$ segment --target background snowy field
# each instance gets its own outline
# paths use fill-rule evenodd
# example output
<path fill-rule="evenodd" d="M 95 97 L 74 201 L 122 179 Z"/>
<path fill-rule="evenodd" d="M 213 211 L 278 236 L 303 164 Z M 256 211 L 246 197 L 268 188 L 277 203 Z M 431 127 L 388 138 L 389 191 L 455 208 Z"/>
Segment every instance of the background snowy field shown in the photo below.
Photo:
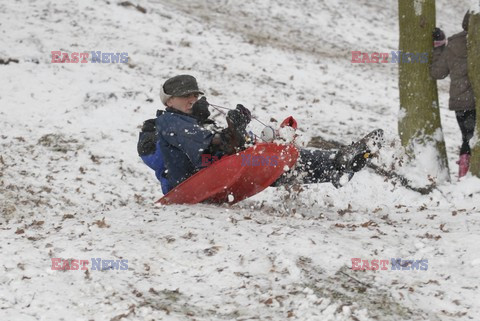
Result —
<path fill-rule="evenodd" d="M 321 139 L 349 143 L 378 126 L 386 131 L 387 145 L 376 165 L 398 167 L 397 113 L 399 108 L 396 64 L 351 64 L 351 50 L 389 52 L 398 48 L 397 1 L 299 0 L 295 1 L 155 0 L 137 2 L 147 13 L 130 6 L 120 6 L 117 1 L 16 1 L 0 1 L 0 59 L 18 59 L 0 67 L 0 251 L 2 258 L 0 280 L 0 320 L 450 320 L 480 320 L 480 207 L 480 180 L 469 175 L 457 183 L 455 162 L 461 137 L 453 113 L 447 110 L 449 80 L 439 81 L 442 118 L 453 182 L 438 185 L 429 195 L 421 195 L 368 169 L 357 174 L 347 186 L 337 190 L 327 183 L 288 190 L 271 188 L 234 206 L 152 206 L 162 192 L 153 174 L 136 155 L 136 140 L 141 123 L 161 107 L 158 88 L 166 78 L 183 72 L 195 75 L 211 103 L 229 107 L 241 102 L 263 121 L 295 115 L 305 141 Z M 351 271 L 351 258 L 374 259 L 428 259 L 428 271 Z M 129 64 L 51 64 L 53 50 L 68 52 L 128 52 Z M 128 259 L 128 271 L 51 271 L 51 259 Z M 468 1 L 437 1 L 437 22 L 449 36 L 459 31 Z M 262 128 L 252 123 L 252 130 L 259 132 Z M 213 112 L 220 123 L 223 116 Z"/>

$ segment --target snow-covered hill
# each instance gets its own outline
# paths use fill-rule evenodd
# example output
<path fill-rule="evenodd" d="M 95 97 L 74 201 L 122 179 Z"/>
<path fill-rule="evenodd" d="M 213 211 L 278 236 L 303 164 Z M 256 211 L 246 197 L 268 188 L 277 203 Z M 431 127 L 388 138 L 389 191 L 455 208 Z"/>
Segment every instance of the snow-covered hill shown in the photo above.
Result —
<path fill-rule="evenodd" d="M 398 97 L 396 64 L 351 64 L 351 50 L 390 52 L 398 47 L 397 2 L 382 2 L 334 0 L 312 1 L 155 0 L 135 2 L 139 7 L 119 5 L 119 1 L 20 1 L 0 2 L 1 60 L 15 59 L 0 66 L 0 188 L 2 273 L 0 279 L 0 320 L 247 320 L 475 320 L 480 318 L 479 272 L 480 258 L 480 181 L 470 176 L 457 183 L 455 163 L 460 136 L 454 116 L 447 108 L 448 80 L 439 82 L 441 111 L 453 182 L 437 186 L 430 195 L 421 195 L 368 170 L 358 173 L 348 185 L 338 190 L 326 183 L 292 189 L 271 189 L 233 206 L 152 206 L 161 193 L 157 180 L 135 154 L 139 125 L 161 107 L 158 88 L 166 78 L 183 72 L 195 75 L 211 103 L 230 107 L 242 102 L 264 121 L 295 115 L 306 142 L 315 136 L 348 144 L 377 126 L 385 129 L 388 143 L 376 165 L 390 165 L 400 153 L 396 136 Z M 128 52 L 129 64 L 51 64 L 51 51 L 72 52 Z M 428 271 L 352 271 L 352 258 L 387 260 L 394 258 L 428 260 Z M 52 258 L 87 260 L 128 260 L 128 270 L 102 271 L 52 271 Z M 437 0 L 438 24 L 450 35 L 458 31 L 468 0 L 452 2 Z M 252 124 L 252 130 L 260 131 L 260 124 Z M 221 123 L 222 115 L 213 113 Z"/>

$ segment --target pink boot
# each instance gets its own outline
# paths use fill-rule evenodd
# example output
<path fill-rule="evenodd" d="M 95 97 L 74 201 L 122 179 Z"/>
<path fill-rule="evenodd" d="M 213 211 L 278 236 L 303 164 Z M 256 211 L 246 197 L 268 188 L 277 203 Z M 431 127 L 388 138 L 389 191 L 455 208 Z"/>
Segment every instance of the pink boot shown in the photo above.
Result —
<path fill-rule="evenodd" d="M 471 155 L 467 154 L 462 154 L 457 162 L 458 165 L 459 163 L 459 178 L 460 178 L 466 175 L 468 171 L 469 167 L 470 159 Z"/>

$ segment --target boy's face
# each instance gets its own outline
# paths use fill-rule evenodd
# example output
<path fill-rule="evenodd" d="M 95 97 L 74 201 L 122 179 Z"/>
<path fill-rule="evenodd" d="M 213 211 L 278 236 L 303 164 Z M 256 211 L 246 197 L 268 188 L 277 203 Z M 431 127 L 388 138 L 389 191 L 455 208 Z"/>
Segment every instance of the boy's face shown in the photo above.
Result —
<path fill-rule="evenodd" d="M 199 94 L 197 93 L 193 93 L 186 96 L 176 97 L 171 97 L 167 102 L 167 106 L 178 110 L 182 112 L 187 114 L 191 114 L 192 112 L 192 105 L 198 100 Z"/>

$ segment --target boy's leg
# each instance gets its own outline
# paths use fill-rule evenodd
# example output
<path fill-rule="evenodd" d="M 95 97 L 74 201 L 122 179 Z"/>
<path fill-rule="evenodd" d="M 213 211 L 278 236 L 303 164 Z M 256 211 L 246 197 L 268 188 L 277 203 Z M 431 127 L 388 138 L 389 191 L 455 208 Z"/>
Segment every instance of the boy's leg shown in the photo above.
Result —
<path fill-rule="evenodd" d="M 281 176 L 272 186 L 283 185 L 293 183 L 294 181 L 305 184 L 316 183 L 330 182 L 337 188 L 341 187 L 353 177 L 354 173 L 362 169 L 366 164 L 368 159 L 371 157 L 370 152 L 380 149 L 383 141 L 383 129 L 376 129 L 368 134 L 358 141 L 347 146 L 342 147 L 337 151 L 311 150 L 300 149 L 300 156 L 297 162 L 295 169 Z"/>
<path fill-rule="evenodd" d="M 340 171 L 335 161 L 337 151 L 314 150 L 306 149 L 300 149 L 300 155 L 295 168 L 281 176 L 272 186 L 277 186 L 295 183 L 307 184 L 331 182 L 336 188 L 341 187 L 340 178 L 346 174 L 346 180 L 350 180 L 353 176 L 353 171 Z"/>
<path fill-rule="evenodd" d="M 313 183 L 331 182 L 338 170 L 336 168 L 335 159 L 336 151 L 313 150 L 301 149 L 299 159 L 297 162 L 296 170 L 300 173 L 302 183 L 308 184 Z"/>

